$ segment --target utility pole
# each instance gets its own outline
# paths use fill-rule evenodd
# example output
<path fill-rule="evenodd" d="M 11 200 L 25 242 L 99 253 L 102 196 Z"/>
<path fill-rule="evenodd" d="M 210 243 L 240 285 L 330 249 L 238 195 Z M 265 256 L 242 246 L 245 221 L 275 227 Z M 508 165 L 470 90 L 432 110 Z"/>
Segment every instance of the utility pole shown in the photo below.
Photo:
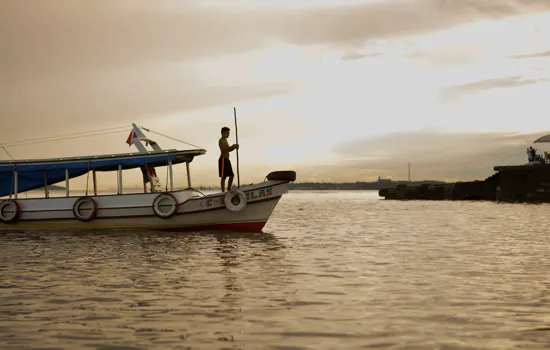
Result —
<path fill-rule="evenodd" d="M 410 171 L 410 163 L 408 163 L 408 180 L 409 184 L 411 182 Z"/>

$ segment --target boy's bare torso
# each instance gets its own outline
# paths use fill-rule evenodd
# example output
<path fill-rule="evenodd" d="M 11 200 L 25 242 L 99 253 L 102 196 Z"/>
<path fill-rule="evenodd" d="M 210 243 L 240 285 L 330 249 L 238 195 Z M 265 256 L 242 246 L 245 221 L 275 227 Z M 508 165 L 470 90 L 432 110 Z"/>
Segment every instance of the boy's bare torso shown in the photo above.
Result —
<path fill-rule="evenodd" d="M 221 158 L 229 158 L 230 148 L 227 138 L 222 137 L 219 141 L 219 146 L 221 154 L 220 155 Z"/>

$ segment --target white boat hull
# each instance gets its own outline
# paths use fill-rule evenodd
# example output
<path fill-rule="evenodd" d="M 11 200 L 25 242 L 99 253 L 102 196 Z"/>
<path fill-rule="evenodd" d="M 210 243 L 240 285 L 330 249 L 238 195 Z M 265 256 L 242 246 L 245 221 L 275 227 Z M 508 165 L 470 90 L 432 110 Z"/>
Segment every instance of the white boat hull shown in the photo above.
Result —
<path fill-rule="evenodd" d="M 259 184 L 242 187 L 238 189 L 247 195 L 246 206 L 239 212 L 230 211 L 225 205 L 224 200 L 226 193 L 220 193 L 204 196 L 198 196 L 196 191 L 186 190 L 167 192 L 174 196 L 178 204 L 177 212 L 169 218 L 163 218 L 156 215 L 153 209 L 153 202 L 160 193 L 90 196 L 97 205 L 97 215 L 89 221 L 82 221 L 77 219 L 73 211 L 73 206 L 80 197 L 47 198 L 39 199 L 17 199 L 20 210 L 19 216 L 15 221 L 0 223 L 0 230 L 82 230 L 127 229 L 192 231 L 207 230 L 224 230 L 254 232 L 260 232 L 268 220 L 281 197 L 287 191 L 288 181 L 267 181 Z"/>

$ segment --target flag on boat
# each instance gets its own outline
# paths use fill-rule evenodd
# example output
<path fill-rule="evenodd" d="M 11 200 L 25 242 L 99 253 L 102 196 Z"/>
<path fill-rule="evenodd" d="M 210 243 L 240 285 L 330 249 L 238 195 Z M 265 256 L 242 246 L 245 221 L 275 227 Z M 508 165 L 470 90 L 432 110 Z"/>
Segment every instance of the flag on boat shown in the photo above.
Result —
<path fill-rule="evenodd" d="M 132 131 L 131 131 L 129 136 L 126 142 L 130 147 L 133 143 L 133 139 L 138 138 L 136 131 L 132 129 Z"/>

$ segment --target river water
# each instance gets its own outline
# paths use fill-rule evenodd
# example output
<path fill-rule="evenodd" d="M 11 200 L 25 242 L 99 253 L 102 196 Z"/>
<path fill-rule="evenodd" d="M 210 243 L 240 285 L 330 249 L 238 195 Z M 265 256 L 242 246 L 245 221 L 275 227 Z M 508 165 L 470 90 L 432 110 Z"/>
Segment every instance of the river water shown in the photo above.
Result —
<path fill-rule="evenodd" d="M 281 200 L 263 234 L 118 232 L 90 233 L 8 233 L 0 235 L 0 349 L 274 349 L 550 349 L 550 225 L 547 218 L 550 206 L 446 201 L 386 201 L 379 199 L 376 192 L 290 192 Z"/>

